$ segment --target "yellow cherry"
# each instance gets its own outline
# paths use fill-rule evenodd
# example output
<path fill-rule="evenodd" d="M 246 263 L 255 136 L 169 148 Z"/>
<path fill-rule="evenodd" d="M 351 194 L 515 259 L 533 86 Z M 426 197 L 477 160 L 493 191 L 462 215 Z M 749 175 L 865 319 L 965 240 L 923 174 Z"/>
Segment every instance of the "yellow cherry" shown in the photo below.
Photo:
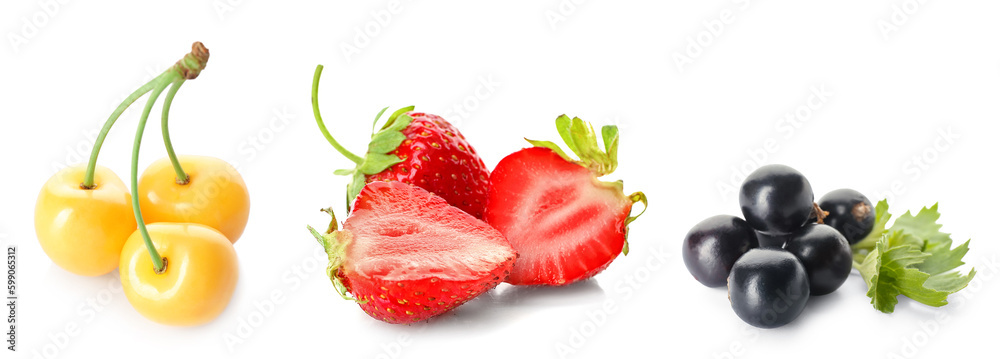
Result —
<path fill-rule="evenodd" d="M 35 230 L 41 247 L 54 263 L 66 270 L 79 275 L 98 276 L 111 272 L 118 266 L 121 250 L 125 242 L 137 227 L 131 204 L 131 196 L 128 189 L 120 178 L 108 168 L 97 166 L 94 175 L 94 188 L 84 189 L 82 185 L 87 166 L 79 165 L 65 168 L 54 175 L 44 184 L 37 199 L 34 217 Z"/>
<path fill-rule="evenodd" d="M 198 223 L 220 230 L 233 244 L 239 239 L 245 228 L 249 217 L 250 199 L 246 185 L 241 176 L 234 167 L 222 160 L 214 157 L 184 155 L 177 158 L 188 177 L 187 183 L 179 182 L 169 158 L 160 159 L 151 164 L 143 173 L 138 184 L 140 209 L 146 222 Z"/>
<path fill-rule="evenodd" d="M 129 238 L 121 252 L 120 265 L 120 277 L 127 299 L 136 310 L 145 317 L 155 322 L 168 325 L 189 326 L 204 324 L 214 319 L 222 313 L 230 301 L 238 279 L 238 260 L 232 244 L 221 232 L 205 225 L 190 223 L 154 223 L 146 227 L 154 247 L 165 262 L 164 273 L 157 273 L 140 231 L 135 231 Z"/>

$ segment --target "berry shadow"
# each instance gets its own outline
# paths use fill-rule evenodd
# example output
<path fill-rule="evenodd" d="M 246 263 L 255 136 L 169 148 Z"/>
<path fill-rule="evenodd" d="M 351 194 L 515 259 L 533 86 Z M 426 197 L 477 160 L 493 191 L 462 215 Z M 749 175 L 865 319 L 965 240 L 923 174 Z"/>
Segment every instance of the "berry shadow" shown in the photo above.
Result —
<path fill-rule="evenodd" d="M 517 325 L 521 318 L 531 318 L 544 309 L 600 303 L 606 298 L 605 292 L 596 280 L 590 279 L 562 287 L 542 286 L 515 286 L 504 284 L 451 311 L 429 320 L 410 325 L 423 330 L 446 332 L 463 332 L 471 330 L 495 331 L 507 326 Z"/>

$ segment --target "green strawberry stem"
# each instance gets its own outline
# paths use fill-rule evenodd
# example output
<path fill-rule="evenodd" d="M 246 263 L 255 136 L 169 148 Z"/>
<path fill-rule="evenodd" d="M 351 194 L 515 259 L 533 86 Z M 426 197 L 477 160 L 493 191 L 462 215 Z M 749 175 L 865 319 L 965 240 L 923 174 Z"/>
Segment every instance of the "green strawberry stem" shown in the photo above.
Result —
<path fill-rule="evenodd" d="M 320 114 L 318 102 L 318 92 L 319 82 L 323 68 L 323 65 L 317 65 L 314 75 L 311 96 L 313 112 L 317 123 L 323 135 L 332 146 L 340 153 L 356 164 L 361 165 L 364 159 L 352 153 L 342 146 L 334 139 L 325 125 Z"/>
<path fill-rule="evenodd" d="M 376 115 L 373 125 L 371 139 L 364 157 L 358 156 L 349 151 L 337 142 L 330 133 L 321 117 L 318 102 L 318 88 L 323 66 L 317 65 L 314 75 L 311 94 L 312 105 L 315 119 L 323 135 L 336 150 L 356 164 L 354 169 L 335 170 L 335 175 L 344 175 L 353 177 L 346 190 L 346 206 L 349 212 L 352 200 L 358 195 L 365 184 L 368 176 L 377 174 L 404 160 L 393 153 L 406 138 L 402 132 L 412 122 L 412 118 L 406 113 L 413 110 L 414 106 L 404 107 L 391 114 L 381 130 L 374 132 L 379 120 L 388 108 L 384 108 Z"/>
<path fill-rule="evenodd" d="M 134 141 L 133 147 L 131 167 L 131 185 L 132 205 L 135 218 L 140 232 L 154 264 L 154 269 L 157 274 L 162 274 L 165 270 L 165 261 L 159 254 L 155 248 L 150 238 L 145 224 L 142 215 L 139 203 L 138 182 L 138 164 L 139 152 L 144 128 L 150 112 L 156 100 L 162 91 L 166 88 L 167 84 L 160 84 L 154 88 L 140 118 Z"/>
<path fill-rule="evenodd" d="M 107 135 L 121 114 L 139 98 L 152 90 L 158 88 L 162 89 L 178 80 L 195 79 L 205 67 L 209 56 L 208 49 L 200 42 L 195 42 L 192 46 L 192 50 L 168 69 L 130 94 L 113 112 L 102 128 L 95 142 L 88 164 L 84 179 L 80 186 L 83 189 L 95 189 L 95 180 L 96 166 L 99 153 Z M 166 116 L 164 115 L 164 138 L 168 152 L 171 156 L 173 152 L 166 129 Z M 171 159 L 177 173 L 184 173 L 174 155 Z M 169 108 L 169 104 L 163 108 L 165 115 Z M 172 99 L 172 93 L 168 93 L 168 98 Z"/>

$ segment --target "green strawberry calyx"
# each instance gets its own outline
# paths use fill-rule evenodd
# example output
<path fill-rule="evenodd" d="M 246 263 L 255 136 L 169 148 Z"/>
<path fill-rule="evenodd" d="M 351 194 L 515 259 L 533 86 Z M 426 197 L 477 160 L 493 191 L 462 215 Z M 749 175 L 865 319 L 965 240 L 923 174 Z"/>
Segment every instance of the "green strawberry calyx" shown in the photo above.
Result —
<path fill-rule="evenodd" d="M 349 290 L 338 274 L 339 269 L 343 266 L 346 255 L 347 247 L 351 242 L 351 234 L 347 231 L 338 231 L 338 224 L 332 208 L 329 208 L 320 210 L 331 215 L 332 219 L 325 234 L 321 234 L 311 226 L 307 226 L 308 229 L 315 238 L 323 247 L 328 257 L 328 264 L 326 272 L 339 295 L 344 299 L 353 301 L 363 304 L 368 300 L 359 300 L 349 295 Z"/>
<path fill-rule="evenodd" d="M 555 143 L 549 141 L 525 140 L 537 147 L 543 147 L 552 150 L 565 160 L 586 167 L 598 177 L 613 173 L 617 166 L 617 154 L 619 142 L 618 126 L 610 125 L 603 126 L 601 131 L 604 143 L 604 150 L 600 149 L 593 126 L 577 117 L 571 119 L 564 114 L 559 116 L 556 120 L 556 128 L 563 140 L 572 152 L 578 156 L 580 160 L 575 160 L 569 156 Z"/>
<path fill-rule="evenodd" d="M 577 117 L 570 118 L 563 113 L 555 121 L 557 130 L 566 145 L 580 160 L 575 160 L 562 150 L 558 144 L 548 141 L 533 140 L 525 138 L 525 140 L 536 147 L 543 147 L 553 151 L 565 160 L 582 166 L 590 170 L 597 178 L 614 172 L 618 165 L 619 129 L 614 125 L 604 125 L 600 131 L 603 142 L 603 149 L 598 143 L 597 136 L 591 124 Z M 639 202 L 643 203 L 643 210 L 637 215 L 627 217 L 623 225 L 626 239 L 622 251 L 627 256 L 629 249 L 628 238 L 628 225 L 644 213 L 648 205 L 647 196 L 642 192 L 635 192 L 627 197 L 633 204 Z M 612 182 L 606 182 L 596 181 L 603 185 L 612 187 L 623 193 L 623 182 L 619 180 Z"/>
<path fill-rule="evenodd" d="M 406 114 L 413 110 L 414 106 L 404 107 L 391 114 L 386 122 L 379 131 L 375 133 L 375 127 L 388 107 L 382 109 L 375 118 L 372 131 L 371 139 L 364 157 L 353 154 L 337 142 L 329 132 L 321 117 L 318 104 L 318 88 L 323 66 L 318 64 L 314 74 L 312 89 L 312 101 L 313 113 L 322 134 L 337 151 L 357 165 L 351 169 L 343 169 L 333 172 L 338 175 L 352 176 L 352 180 L 347 187 L 346 199 L 348 212 L 352 201 L 360 192 L 366 183 L 367 176 L 375 175 L 404 160 L 393 153 L 407 137 L 401 132 L 412 122 L 412 117 Z"/>

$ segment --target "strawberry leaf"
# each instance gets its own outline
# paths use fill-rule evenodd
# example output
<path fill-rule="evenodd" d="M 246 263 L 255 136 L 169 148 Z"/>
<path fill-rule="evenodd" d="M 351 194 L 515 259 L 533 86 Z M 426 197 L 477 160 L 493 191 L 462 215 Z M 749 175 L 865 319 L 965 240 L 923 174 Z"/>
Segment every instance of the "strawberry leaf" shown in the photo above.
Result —
<path fill-rule="evenodd" d="M 351 209 L 352 202 L 357 196 L 364 187 L 366 182 L 366 178 L 365 174 L 359 171 L 354 171 L 351 182 L 347 185 L 346 196 L 346 204 L 347 212 L 349 213 Z"/>
<path fill-rule="evenodd" d="M 368 175 L 376 174 L 397 163 L 402 162 L 400 158 L 392 154 L 372 153 L 368 153 L 365 158 L 364 162 L 357 168 L 357 172 L 358 172 Z"/>
<path fill-rule="evenodd" d="M 381 131 L 374 136 L 373 136 L 368 148 L 368 153 L 384 154 L 396 150 L 399 146 L 407 137 L 400 131 Z"/>
<path fill-rule="evenodd" d="M 611 125 L 602 126 L 602 137 L 606 153 L 612 167 L 612 172 L 617 166 L 617 154 L 619 142 L 619 132 L 617 126 Z"/>
<path fill-rule="evenodd" d="M 371 136 L 374 137 L 375 133 L 375 128 L 376 128 L 380 118 L 388 108 L 389 107 L 384 107 L 376 116 L 373 122 Z"/>
<path fill-rule="evenodd" d="M 573 153 L 577 153 L 576 145 L 573 137 L 571 134 L 571 129 L 572 121 L 567 115 L 563 114 L 563 115 L 558 116 L 555 122 L 557 130 L 560 136 L 563 141 Z"/>
<path fill-rule="evenodd" d="M 392 113 L 380 131 L 373 134 L 366 153 L 354 170 L 338 170 L 333 173 L 337 175 L 352 175 L 352 180 L 347 189 L 347 207 L 349 212 L 352 200 L 358 195 L 366 183 L 366 176 L 377 174 L 402 161 L 399 157 L 392 153 L 406 140 L 406 136 L 401 132 L 412 122 L 412 118 L 405 113 L 413 110 L 414 106 L 407 106 Z M 373 130 L 380 118 L 387 108 L 383 108 L 377 115 L 373 124 Z"/>
<path fill-rule="evenodd" d="M 575 145 L 571 148 L 582 161 L 591 163 L 596 162 L 601 162 L 600 158 L 603 154 L 598 145 L 595 133 L 591 125 L 578 118 L 574 117 L 571 124 L 570 133 L 573 139 Z"/>
<path fill-rule="evenodd" d="M 588 168 L 598 177 L 612 173 L 617 167 L 617 153 L 619 142 L 618 130 L 616 126 L 602 126 L 603 149 L 599 144 L 595 131 L 590 124 L 577 117 L 571 119 L 565 115 L 560 115 L 556 120 L 556 127 L 561 137 L 567 146 L 580 160 L 574 160 L 554 143 L 548 141 L 526 140 L 536 147 L 542 147 L 551 149 L 568 161 L 576 163 Z"/>
<path fill-rule="evenodd" d="M 336 231 L 325 234 L 321 234 L 312 227 L 307 225 L 308 230 L 323 247 L 328 256 L 329 262 L 328 266 L 326 270 L 326 274 L 330 279 L 336 290 L 343 299 L 352 301 L 363 304 L 368 300 L 360 301 L 349 295 L 349 291 L 337 274 L 338 269 L 342 266 L 350 236 L 344 234 L 348 232 L 340 232 Z M 348 237 L 348 239 L 344 239 L 340 237 Z"/>
<path fill-rule="evenodd" d="M 382 128 L 382 130 L 390 130 L 391 127 L 397 130 L 401 130 L 407 126 L 412 119 L 408 116 L 404 116 L 407 123 L 401 127 L 396 124 L 396 119 L 404 119 L 400 116 L 415 109 L 415 106 L 408 106 L 399 109 L 390 115 L 386 122 Z"/>
<path fill-rule="evenodd" d="M 574 160 L 570 157 L 556 144 L 550 141 L 531 140 L 526 138 L 524 139 L 531 144 L 536 147 L 540 147 L 547 148 L 553 151 L 565 160 L 569 162 L 574 162 Z"/>

